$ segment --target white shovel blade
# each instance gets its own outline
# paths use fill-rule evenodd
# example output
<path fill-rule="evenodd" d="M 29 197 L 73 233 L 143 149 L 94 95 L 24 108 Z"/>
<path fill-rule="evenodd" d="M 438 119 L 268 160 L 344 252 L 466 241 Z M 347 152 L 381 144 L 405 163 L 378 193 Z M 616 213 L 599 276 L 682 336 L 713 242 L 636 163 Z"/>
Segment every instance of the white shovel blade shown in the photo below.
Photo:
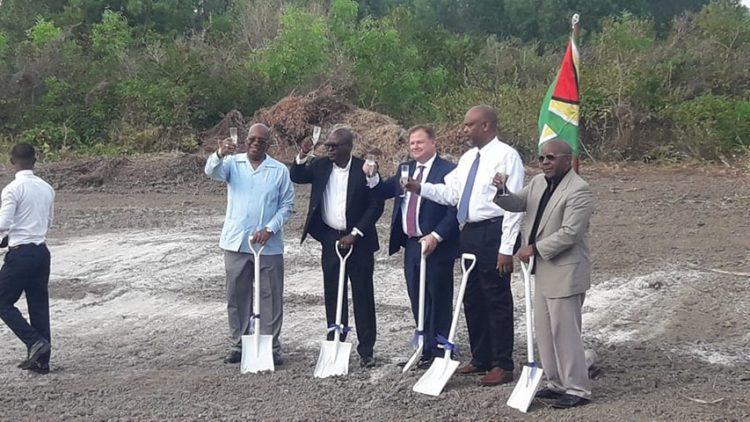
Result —
<path fill-rule="evenodd" d="M 531 367 L 529 365 L 524 366 L 520 377 L 512 393 L 507 402 L 507 405 L 520 411 L 526 413 L 531 403 L 535 396 L 541 381 L 543 373 L 542 368 L 536 367 Z"/>
<path fill-rule="evenodd" d="M 413 391 L 424 394 L 434 396 L 438 396 L 454 373 L 460 363 L 449 358 L 435 358 L 430 367 L 414 386 Z"/>
<path fill-rule="evenodd" d="M 314 373 L 314 377 L 319 378 L 325 378 L 333 376 L 342 376 L 348 374 L 349 360 L 351 352 L 352 344 L 346 342 L 322 341 L 319 357 Z"/>
<path fill-rule="evenodd" d="M 414 353 L 403 367 L 402 373 L 406 373 L 419 359 L 422 355 L 423 347 L 421 343 L 417 348 Z"/>
<path fill-rule="evenodd" d="M 241 373 L 256 373 L 266 371 L 273 372 L 275 369 L 273 359 L 272 345 L 273 335 L 259 335 L 256 349 L 256 342 L 255 335 L 243 335 L 241 339 L 242 343 Z"/>

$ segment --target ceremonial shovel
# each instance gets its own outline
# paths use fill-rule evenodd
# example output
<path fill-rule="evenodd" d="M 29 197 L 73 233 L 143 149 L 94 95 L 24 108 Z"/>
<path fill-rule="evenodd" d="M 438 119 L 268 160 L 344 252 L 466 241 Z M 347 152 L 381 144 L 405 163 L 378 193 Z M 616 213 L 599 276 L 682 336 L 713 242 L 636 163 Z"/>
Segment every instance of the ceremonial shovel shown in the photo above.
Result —
<path fill-rule="evenodd" d="M 426 261 L 425 252 L 426 246 L 424 242 L 422 242 L 421 247 L 420 263 L 419 282 L 419 297 L 417 330 L 412 341 L 412 346 L 416 349 L 414 353 L 404 366 L 402 373 L 406 373 L 422 355 L 424 344 L 424 308 L 426 284 Z"/>
<path fill-rule="evenodd" d="M 256 373 L 264 371 L 274 371 L 274 366 L 272 349 L 273 335 L 260 335 L 260 255 L 264 247 L 264 245 L 257 249 L 253 247 L 253 236 L 250 236 L 248 240 L 249 247 L 254 256 L 254 290 L 253 297 L 252 318 L 254 325 L 253 334 L 249 335 L 242 335 L 241 340 L 242 344 L 241 373 Z"/>
<path fill-rule="evenodd" d="M 318 378 L 323 378 L 348 374 L 349 361 L 352 345 L 353 344 L 339 341 L 342 334 L 350 328 L 344 327 L 341 322 L 342 318 L 343 299 L 345 283 L 345 275 L 346 261 L 352 253 L 353 246 L 350 246 L 345 256 L 342 256 L 339 249 L 339 242 L 337 241 L 335 245 L 336 252 L 340 261 L 337 299 L 336 318 L 335 325 L 328 329 L 334 331 L 334 338 L 332 342 L 326 340 L 322 342 L 318 361 L 313 375 Z"/>
<path fill-rule="evenodd" d="M 461 258 L 463 274 L 461 283 L 454 311 L 448 339 L 437 338 L 441 343 L 441 347 L 445 350 L 443 358 L 435 358 L 432 364 L 428 370 L 414 386 L 413 391 L 424 394 L 434 396 L 438 396 L 441 392 L 459 365 L 459 361 L 451 360 L 451 353 L 459 351 L 453 342 L 457 326 L 464 294 L 469 275 L 475 266 L 476 262 L 476 256 L 472 254 L 463 254 Z M 466 260 L 471 260 L 470 267 L 466 267 Z"/>
<path fill-rule="evenodd" d="M 527 265 L 521 262 L 522 273 L 524 278 L 527 337 L 527 353 L 528 363 L 524 366 L 520 377 L 512 393 L 507 402 L 507 405 L 526 413 L 532 401 L 535 396 L 543 375 L 543 371 L 534 360 L 534 335 L 532 313 L 531 287 L 530 274 L 533 263 L 533 257 Z"/>

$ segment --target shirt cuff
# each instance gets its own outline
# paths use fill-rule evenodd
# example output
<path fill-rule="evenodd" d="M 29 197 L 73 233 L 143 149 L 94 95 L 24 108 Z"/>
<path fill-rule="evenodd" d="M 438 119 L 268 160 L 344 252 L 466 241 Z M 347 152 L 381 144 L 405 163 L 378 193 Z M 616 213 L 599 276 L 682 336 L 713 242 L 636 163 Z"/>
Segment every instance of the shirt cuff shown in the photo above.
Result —
<path fill-rule="evenodd" d="M 512 256 L 513 254 L 514 245 L 513 244 L 509 244 L 501 243 L 498 253 L 503 255 Z"/>
<path fill-rule="evenodd" d="M 308 159 L 308 156 L 302 157 L 300 152 L 295 158 L 295 161 L 297 165 L 301 165 L 306 163 Z"/>
<path fill-rule="evenodd" d="M 366 177 L 367 185 L 370 189 L 372 189 L 377 186 L 380 182 L 380 177 L 378 173 L 371 177 Z"/>
<path fill-rule="evenodd" d="M 442 242 L 443 240 L 443 239 L 437 232 L 433 231 L 433 232 L 429 233 L 439 241 L 437 242 Z"/>
<path fill-rule="evenodd" d="M 357 235 L 361 237 L 364 237 L 363 231 L 362 233 L 358 228 L 354 227 L 352 230 L 351 234 L 353 235 Z"/>

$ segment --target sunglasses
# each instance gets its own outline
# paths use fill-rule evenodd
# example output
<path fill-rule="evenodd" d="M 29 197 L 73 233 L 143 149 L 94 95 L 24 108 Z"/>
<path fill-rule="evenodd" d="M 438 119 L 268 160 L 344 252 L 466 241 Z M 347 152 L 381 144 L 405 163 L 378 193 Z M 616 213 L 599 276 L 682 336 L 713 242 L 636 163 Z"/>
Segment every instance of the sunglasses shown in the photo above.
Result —
<path fill-rule="evenodd" d="M 572 155 L 570 154 L 554 154 L 550 153 L 550 154 L 543 155 L 539 155 L 538 158 L 539 163 L 542 163 L 545 159 L 550 162 L 554 161 L 559 157 Z"/>
<path fill-rule="evenodd" d="M 268 145 L 269 142 L 268 138 L 260 137 L 248 137 L 246 141 L 250 144 L 257 143 L 263 145 Z"/>

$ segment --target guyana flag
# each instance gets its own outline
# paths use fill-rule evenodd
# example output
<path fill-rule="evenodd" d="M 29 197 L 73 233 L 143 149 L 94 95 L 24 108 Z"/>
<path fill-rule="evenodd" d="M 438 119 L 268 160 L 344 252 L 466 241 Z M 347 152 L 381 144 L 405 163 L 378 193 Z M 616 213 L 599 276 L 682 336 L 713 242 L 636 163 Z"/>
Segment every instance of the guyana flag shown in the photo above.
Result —
<path fill-rule="evenodd" d="M 538 121 L 538 126 L 540 134 L 539 143 L 540 150 L 543 143 L 554 138 L 562 139 L 570 145 L 576 157 L 579 151 L 578 133 L 579 129 L 580 98 L 579 93 L 579 53 L 573 36 L 571 36 L 559 71 L 555 80 L 549 88 L 542 104 Z"/>

